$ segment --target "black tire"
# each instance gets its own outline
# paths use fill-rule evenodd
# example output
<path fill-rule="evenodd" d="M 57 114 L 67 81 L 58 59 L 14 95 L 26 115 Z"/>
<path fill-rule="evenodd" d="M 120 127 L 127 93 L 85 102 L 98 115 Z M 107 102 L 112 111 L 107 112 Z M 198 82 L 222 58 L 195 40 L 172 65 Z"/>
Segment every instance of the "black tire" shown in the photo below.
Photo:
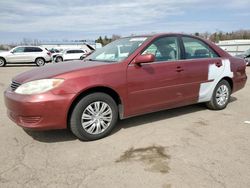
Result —
<path fill-rule="evenodd" d="M 212 110 L 221 110 L 225 108 L 228 104 L 229 103 L 232 90 L 232 89 L 229 83 L 225 80 L 221 80 L 216 86 L 213 92 L 213 94 L 211 100 L 208 102 L 206 104 L 207 107 Z M 224 104 L 219 104 L 219 103 L 216 98 L 217 98 L 216 95 L 218 91 L 219 88 L 224 86 L 226 87 L 228 91 L 228 95 L 227 99 L 226 99 Z"/>
<path fill-rule="evenodd" d="M 100 139 L 109 135 L 112 130 L 116 124 L 118 117 L 118 108 L 116 103 L 112 97 L 104 93 L 99 92 L 97 93 L 93 93 L 88 95 L 84 97 L 77 103 L 72 112 L 70 119 L 70 128 L 73 134 L 81 140 L 86 141 L 88 141 Z M 103 132 L 96 134 L 90 134 L 87 130 L 83 128 L 82 124 L 84 120 L 82 120 L 82 116 L 89 106 L 90 105 L 94 103 L 95 102 L 102 102 L 108 105 L 109 109 L 112 111 L 111 120 L 108 125 L 106 129 L 103 130 Z M 93 127 L 93 124 L 90 126 L 89 127 Z M 99 121 L 99 125 L 100 127 L 100 123 Z M 97 129 L 98 128 L 94 129 L 97 130 Z"/>
<path fill-rule="evenodd" d="M 37 58 L 35 61 L 36 65 L 40 67 L 45 65 L 45 60 L 42 58 Z"/>
<path fill-rule="evenodd" d="M 4 67 L 6 64 L 6 60 L 5 59 L 0 57 L 0 67 Z"/>
<path fill-rule="evenodd" d="M 63 62 L 63 58 L 59 56 L 60 57 L 56 57 L 55 62 Z"/>

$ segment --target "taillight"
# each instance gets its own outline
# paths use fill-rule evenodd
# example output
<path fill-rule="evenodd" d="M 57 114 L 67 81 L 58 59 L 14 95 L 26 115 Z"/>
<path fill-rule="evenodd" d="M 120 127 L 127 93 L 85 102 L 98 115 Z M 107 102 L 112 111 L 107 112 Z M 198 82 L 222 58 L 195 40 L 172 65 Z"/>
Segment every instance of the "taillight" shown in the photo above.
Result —
<path fill-rule="evenodd" d="M 52 55 L 51 52 L 47 52 L 47 53 L 50 57 Z"/>

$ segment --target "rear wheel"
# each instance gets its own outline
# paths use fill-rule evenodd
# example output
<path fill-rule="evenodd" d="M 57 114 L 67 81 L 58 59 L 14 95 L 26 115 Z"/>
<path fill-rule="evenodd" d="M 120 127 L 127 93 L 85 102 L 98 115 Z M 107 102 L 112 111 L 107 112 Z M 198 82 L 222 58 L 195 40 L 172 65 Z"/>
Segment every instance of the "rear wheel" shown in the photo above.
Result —
<path fill-rule="evenodd" d="M 225 80 L 221 80 L 217 85 L 214 90 L 212 97 L 212 99 L 207 103 L 206 104 L 209 109 L 216 110 L 221 110 L 225 108 L 228 104 L 230 99 L 231 91 L 231 87 L 229 83 Z"/>
<path fill-rule="evenodd" d="M 6 64 L 6 62 L 4 58 L 0 58 L 0 67 L 4 67 Z"/>
<path fill-rule="evenodd" d="M 40 66 L 38 67 L 43 66 L 45 65 L 45 60 L 42 58 L 37 58 L 35 62 L 37 66 Z"/>
<path fill-rule="evenodd" d="M 117 105 L 113 99 L 113 98 L 108 95 L 104 93 L 94 93 L 86 96 L 79 101 L 73 110 L 70 120 L 70 127 L 73 134 L 77 136 L 81 140 L 89 141 L 92 140 L 96 140 L 104 137 L 110 134 L 116 123 L 118 118 L 118 110 Z"/>

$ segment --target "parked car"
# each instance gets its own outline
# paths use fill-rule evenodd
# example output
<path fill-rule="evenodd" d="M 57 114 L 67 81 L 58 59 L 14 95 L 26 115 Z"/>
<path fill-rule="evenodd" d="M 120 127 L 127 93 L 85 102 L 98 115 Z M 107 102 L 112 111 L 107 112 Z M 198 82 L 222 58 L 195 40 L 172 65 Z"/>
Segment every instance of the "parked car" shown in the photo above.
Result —
<path fill-rule="evenodd" d="M 46 62 L 50 62 L 51 60 L 51 53 L 47 50 L 44 48 L 37 46 L 18 46 L 7 52 L 0 52 L 0 67 L 2 67 L 6 65 L 7 64 L 11 64 L 34 63 L 38 66 L 44 66 Z"/>
<path fill-rule="evenodd" d="M 59 62 L 71 60 L 80 60 L 81 56 L 86 56 L 87 52 L 88 54 L 87 50 L 79 49 L 68 49 L 64 50 L 60 53 L 54 53 L 52 56 L 52 57 L 55 62 Z"/>
<path fill-rule="evenodd" d="M 50 49 L 49 52 L 50 50 L 51 54 L 58 53 L 60 53 L 60 51 L 56 49 Z"/>
<path fill-rule="evenodd" d="M 244 53 L 237 55 L 236 56 L 236 57 L 243 58 L 245 60 L 246 64 L 246 65 L 250 65 L 250 49 L 246 50 Z"/>
<path fill-rule="evenodd" d="M 86 45 L 89 49 L 88 53 L 87 51 L 85 55 L 84 53 L 80 58 L 80 60 L 82 60 L 94 52 L 95 50 L 91 45 L 87 44 Z"/>
<path fill-rule="evenodd" d="M 92 54 L 94 51 L 89 51 L 91 52 L 88 52 L 80 57 L 80 60 L 82 60 Z"/>
<path fill-rule="evenodd" d="M 22 127 L 36 130 L 63 129 L 69 127 L 74 134 L 81 140 L 93 140 L 102 138 L 108 135 L 116 125 L 118 118 L 122 119 L 146 113 L 198 103 L 206 103 L 208 108 L 215 110 L 223 110 L 229 102 L 231 93 L 238 91 L 244 87 L 247 79 L 244 60 L 233 57 L 209 41 L 193 36 L 181 34 L 158 34 L 160 35 L 136 36 L 119 39 L 94 52 L 83 61 L 63 62 L 60 67 L 54 64 L 20 74 L 14 78 L 9 88 L 5 92 L 5 101 L 10 119 Z"/>

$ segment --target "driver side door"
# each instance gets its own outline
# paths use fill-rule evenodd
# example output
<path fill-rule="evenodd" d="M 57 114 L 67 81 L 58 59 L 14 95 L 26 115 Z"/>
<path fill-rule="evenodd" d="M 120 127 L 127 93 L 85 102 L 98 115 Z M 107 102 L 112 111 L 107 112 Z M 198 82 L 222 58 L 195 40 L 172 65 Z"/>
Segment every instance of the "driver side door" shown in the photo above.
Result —
<path fill-rule="evenodd" d="M 25 51 L 25 47 L 18 47 L 14 49 L 13 49 L 11 53 L 8 57 L 8 60 L 6 60 L 10 63 L 20 63 L 25 62 L 26 58 L 26 55 L 24 51 Z"/>
<path fill-rule="evenodd" d="M 170 108 L 174 106 L 178 106 L 178 101 L 181 101 L 182 97 L 180 89 L 180 85 L 182 84 L 182 80 L 179 79 L 179 64 L 178 60 L 180 59 L 181 55 L 178 37 L 176 36 L 168 36 L 166 37 L 158 38 L 149 45 L 141 54 L 152 54 L 156 56 L 156 62 L 142 64 L 139 66 L 133 63 L 129 64 L 127 71 L 128 94 L 129 108 L 129 116 L 155 111 L 166 108 Z"/>

